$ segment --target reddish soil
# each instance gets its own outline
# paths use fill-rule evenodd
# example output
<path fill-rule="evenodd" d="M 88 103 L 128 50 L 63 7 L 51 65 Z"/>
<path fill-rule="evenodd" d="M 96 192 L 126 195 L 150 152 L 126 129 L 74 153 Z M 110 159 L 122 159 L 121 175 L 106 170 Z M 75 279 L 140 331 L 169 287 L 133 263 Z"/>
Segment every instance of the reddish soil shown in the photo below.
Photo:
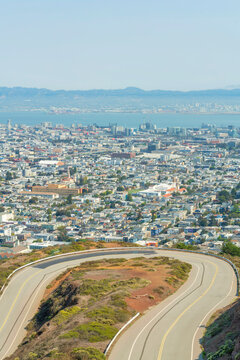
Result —
<path fill-rule="evenodd" d="M 145 312 L 148 308 L 153 306 L 157 304 L 176 290 L 173 286 L 169 285 L 165 280 L 168 276 L 168 271 L 165 266 L 161 266 L 161 269 L 154 272 L 145 270 L 140 267 L 132 267 L 122 268 L 124 264 L 120 266 L 122 267 L 116 266 L 108 267 L 108 269 L 99 271 L 99 269 L 88 271 L 83 277 L 94 280 L 100 280 L 105 278 L 110 277 L 118 278 L 124 280 L 129 279 L 135 277 L 142 278 L 151 281 L 151 283 L 145 287 L 136 290 L 132 290 L 130 297 L 125 298 L 126 302 L 129 307 L 133 309 L 137 312 Z M 153 290 L 161 286 L 163 287 L 163 293 L 160 295 Z"/>
<path fill-rule="evenodd" d="M 134 269 L 128 271 L 129 277 L 138 277 L 146 279 L 152 281 L 149 285 L 143 288 L 135 290 L 132 292 L 131 296 L 125 299 L 128 305 L 136 311 L 139 312 L 144 312 L 150 307 L 155 305 L 161 301 L 165 298 L 170 294 L 174 292 L 175 289 L 164 281 L 166 278 L 168 273 L 166 268 L 162 267 L 162 269 L 155 272 L 144 271 L 140 268 Z M 159 286 L 163 286 L 164 290 L 162 295 L 160 295 L 153 290 L 159 287 Z"/>
<path fill-rule="evenodd" d="M 43 298 L 44 299 L 48 297 L 64 280 L 70 275 L 72 270 L 70 270 L 66 273 L 65 273 L 60 277 L 59 277 L 52 282 L 51 282 L 50 286 L 46 288 Z"/>
<path fill-rule="evenodd" d="M 157 304 L 168 296 L 176 290 L 173 286 L 169 285 L 165 280 L 168 276 L 168 271 L 165 266 L 161 266 L 161 269 L 154 272 L 145 270 L 140 267 L 133 267 L 121 268 L 125 265 L 120 266 L 112 266 L 107 268 L 103 270 L 95 269 L 87 272 L 83 277 L 84 278 L 95 280 L 99 280 L 110 277 L 117 278 L 124 280 L 129 279 L 135 277 L 142 278 L 150 281 L 151 283 L 145 287 L 140 289 L 132 290 L 131 294 L 132 295 L 124 299 L 129 307 L 137 312 L 145 312 L 148 308 L 153 306 Z M 51 293 L 68 277 L 71 272 L 71 270 L 65 274 L 61 277 L 56 280 L 51 284 L 52 286 L 45 291 L 44 298 L 45 298 Z M 163 293 L 160 295 L 153 290 L 161 286 L 163 287 Z"/>

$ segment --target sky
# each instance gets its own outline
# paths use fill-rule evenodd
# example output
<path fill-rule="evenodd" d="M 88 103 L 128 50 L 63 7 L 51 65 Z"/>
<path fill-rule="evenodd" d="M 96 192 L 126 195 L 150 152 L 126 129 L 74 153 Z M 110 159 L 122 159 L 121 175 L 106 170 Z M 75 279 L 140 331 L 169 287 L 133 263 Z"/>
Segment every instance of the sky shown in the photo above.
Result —
<path fill-rule="evenodd" d="M 0 0 L 0 86 L 18 86 L 57 89 L 114 89 L 132 86 L 147 89 L 159 89 L 184 90 L 221 88 L 240 85 L 240 48 L 239 44 L 240 34 L 240 0 L 93 0 Z"/>

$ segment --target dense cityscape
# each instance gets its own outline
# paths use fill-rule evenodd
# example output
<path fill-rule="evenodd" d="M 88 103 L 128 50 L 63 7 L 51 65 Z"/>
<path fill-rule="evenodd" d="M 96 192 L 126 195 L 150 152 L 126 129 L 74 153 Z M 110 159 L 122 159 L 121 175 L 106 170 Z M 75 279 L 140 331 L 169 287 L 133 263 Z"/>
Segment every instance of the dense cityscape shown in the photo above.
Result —
<path fill-rule="evenodd" d="M 35 126 L 15 125 L 9 120 L 7 124 L 0 127 L 0 159 L 1 199 L 0 258 L 11 257 L 20 252 L 26 252 L 59 244 L 82 241 L 88 239 L 97 242 L 127 242 L 158 247 L 197 247 L 204 251 L 220 252 L 224 240 L 229 240 L 240 248 L 240 214 L 239 210 L 240 186 L 238 173 L 240 168 L 240 129 L 230 126 L 223 128 L 203 124 L 201 128 L 182 128 L 178 127 L 158 128 L 150 122 L 140 125 L 138 129 L 130 129 L 114 124 L 107 127 L 73 125 L 69 129 L 60 124 L 56 126 L 46 122 Z"/>

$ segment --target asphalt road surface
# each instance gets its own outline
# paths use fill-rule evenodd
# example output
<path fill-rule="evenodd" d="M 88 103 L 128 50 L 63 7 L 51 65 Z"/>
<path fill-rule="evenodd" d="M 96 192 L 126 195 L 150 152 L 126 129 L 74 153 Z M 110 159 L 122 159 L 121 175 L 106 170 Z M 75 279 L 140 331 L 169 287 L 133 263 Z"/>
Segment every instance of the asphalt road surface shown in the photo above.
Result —
<path fill-rule="evenodd" d="M 221 260 L 203 255 L 161 250 L 127 250 L 105 251 L 103 252 L 73 255 L 43 262 L 26 268 L 16 274 L 11 280 L 0 299 L 0 360 L 13 353 L 25 335 L 25 327 L 36 311 L 47 285 L 58 275 L 70 267 L 76 266 L 85 261 L 108 257 L 123 257 L 128 258 L 138 256 L 170 256 L 191 263 L 193 268 L 188 281 L 174 294 L 147 312 L 126 330 L 114 345 L 110 355 L 110 360 L 195 360 L 199 358 L 201 352 L 199 342 L 203 330 L 203 326 L 214 311 L 228 304 L 234 299 L 236 292 L 236 279 L 231 266 Z"/>

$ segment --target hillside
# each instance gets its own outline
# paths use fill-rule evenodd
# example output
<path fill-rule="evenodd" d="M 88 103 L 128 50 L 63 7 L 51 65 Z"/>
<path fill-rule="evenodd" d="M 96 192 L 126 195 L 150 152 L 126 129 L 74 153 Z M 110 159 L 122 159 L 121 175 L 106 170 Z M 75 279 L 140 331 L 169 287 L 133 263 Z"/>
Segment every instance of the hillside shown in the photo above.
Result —
<path fill-rule="evenodd" d="M 215 313 L 212 317 L 209 322 L 203 339 L 202 340 L 204 358 L 207 360 L 214 360 L 218 359 L 225 360 L 240 360 L 240 300 L 237 300 L 236 302 L 226 307 Z M 222 254 L 233 262 L 237 268 L 240 274 L 240 256 L 232 256 L 227 253 Z"/>
<path fill-rule="evenodd" d="M 204 350 L 205 359 L 210 360 L 214 360 L 218 359 L 225 360 L 240 360 L 240 299 L 233 304 L 223 309 L 215 314 L 210 321 L 208 326 L 202 343 Z"/>
<path fill-rule="evenodd" d="M 122 326 L 137 312 L 142 313 L 168 296 L 178 289 L 188 277 L 191 266 L 178 260 L 162 257 L 146 259 L 142 257 L 128 260 L 124 259 L 114 259 L 84 262 L 80 267 L 69 270 L 56 279 L 53 283 L 48 286 L 45 296 L 36 315 L 28 326 L 28 335 L 13 355 L 6 359 L 11 360 L 58 359 L 71 360 L 101 360 L 105 359 L 103 352 L 109 342 Z"/>

